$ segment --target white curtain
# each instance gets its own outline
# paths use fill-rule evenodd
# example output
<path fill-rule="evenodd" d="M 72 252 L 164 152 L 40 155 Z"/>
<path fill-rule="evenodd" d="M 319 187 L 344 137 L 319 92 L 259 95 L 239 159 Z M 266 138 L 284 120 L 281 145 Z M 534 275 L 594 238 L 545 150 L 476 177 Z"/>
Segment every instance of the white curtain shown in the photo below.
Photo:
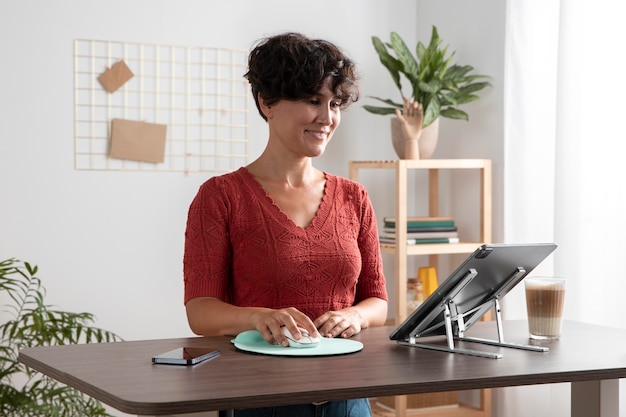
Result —
<path fill-rule="evenodd" d="M 586 1 L 582 0 L 509 0 L 507 14 L 505 120 L 505 241 L 555 241 L 560 245 L 556 253 L 535 272 L 560 275 L 569 278 L 565 312 L 566 319 L 626 328 L 621 307 L 626 289 L 626 271 L 622 257 L 626 251 L 625 235 L 626 191 L 622 150 L 626 135 L 622 129 L 625 89 L 622 67 L 626 30 L 622 2 L 611 0 Z M 497 389 L 494 415 L 512 417 L 551 415 L 557 417 L 569 415 L 569 384 Z M 506 319 L 525 318 L 523 289 L 517 288 L 506 302 Z M 622 404 L 626 404 L 623 383 L 621 389 Z M 622 406 L 620 417 L 626 416 L 626 407 Z"/>

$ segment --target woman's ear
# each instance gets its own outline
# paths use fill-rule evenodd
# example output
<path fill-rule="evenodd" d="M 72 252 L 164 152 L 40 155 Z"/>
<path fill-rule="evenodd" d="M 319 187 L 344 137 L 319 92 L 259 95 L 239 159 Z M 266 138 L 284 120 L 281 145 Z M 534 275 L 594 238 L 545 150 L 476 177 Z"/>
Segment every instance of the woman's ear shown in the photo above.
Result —
<path fill-rule="evenodd" d="M 268 120 L 272 118 L 273 111 L 272 110 L 272 106 L 268 105 L 261 95 L 259 93 L 258 95 L 258 100 L 259 106 L 262 112 Z"/>

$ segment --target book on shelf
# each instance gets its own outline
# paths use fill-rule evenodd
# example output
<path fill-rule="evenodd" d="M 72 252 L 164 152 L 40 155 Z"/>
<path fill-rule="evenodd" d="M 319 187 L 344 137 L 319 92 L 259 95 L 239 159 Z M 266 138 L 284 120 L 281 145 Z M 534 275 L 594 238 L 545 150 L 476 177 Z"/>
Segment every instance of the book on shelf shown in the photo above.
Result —
<path fill-rule="evenodd" d="M 442 238 L 407 238 L 407 245 L 428 244 L 448 244 L 459 243 L 459 237 L 444 237 Z M 379 239 L 380 243 L 386 243 L 393 244 L 397 243 L 395 238 L 380 237 Z"/>
<path fill-rule="evenodd" d="M 429 231 L 407 232 L 406 238 L 451 238 L 458 237 L 458 231 Z M 382 237 L 391 238 L 395 238 L 396 234 L 395 229 L 384 229 L 381 235 Z"/>
<path fill-rule="evenodd" d="M 407 221 L 426 222 L 452 221 L 454 221 L 454 218 L 450 216 L 407 216 Z M 395 217 L 391 216 L 385 216 L 383 221 L 388 221 L 395 222 Z"/>
<path fill-rule="evenodd" d="M 419 217 L 411 216 L 407 218 L 407 227 L 411 228 L 432 227 L 455 227 L 455 220 L 451 217 Z M 384 217 L 383 219 L 384 227 L 394 228 L 396 225 L 396 219 L 393 217 Z"/>
<path fill-rule="evenodd" d="M 457 232 L 457 226 L 425 226 L 423 227 L 407 227 L 407 232 L 414 233 L 424 233 L 445 232 Z M 390 233 L 395 233 L 395 227 L 383 227 L 383 232 L 385 233 L 389 232 Z"/>

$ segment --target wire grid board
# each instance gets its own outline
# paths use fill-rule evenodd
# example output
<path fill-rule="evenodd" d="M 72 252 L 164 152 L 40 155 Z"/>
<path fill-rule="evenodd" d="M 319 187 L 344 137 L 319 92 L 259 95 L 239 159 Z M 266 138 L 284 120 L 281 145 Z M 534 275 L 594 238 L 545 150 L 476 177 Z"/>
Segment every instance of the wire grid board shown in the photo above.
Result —
<path fill-rule="evenodd" d="M 93 40 L 75 40 L 75 170 L 104 170 L 194 172 L 228 172 L 246 164 L 248 155 L 248 84 L 243 76 L 247 67 L 247 50 L 176 46 Z M 125 119 L 167 125 L 164 162 L 158 163 L 109 158 L 111 119 Z M 98 81 L 100 75 L 119 61 L 124 61 L 133 74 L 132 78 L 111 94 Z"/>

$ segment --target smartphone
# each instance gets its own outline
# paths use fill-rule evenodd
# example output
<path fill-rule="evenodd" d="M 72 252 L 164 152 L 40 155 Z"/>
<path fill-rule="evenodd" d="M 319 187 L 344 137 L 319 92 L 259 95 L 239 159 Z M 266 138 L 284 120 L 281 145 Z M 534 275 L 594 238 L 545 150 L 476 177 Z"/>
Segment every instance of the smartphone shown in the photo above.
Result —
<path fill-rule="evenodd" d="M 157 364 L 182 365 L 194 365 L 207 360 L 219 356 L 221 350 L 208 347 L 181 347 L 152 357 L 152 363 Z"/>

